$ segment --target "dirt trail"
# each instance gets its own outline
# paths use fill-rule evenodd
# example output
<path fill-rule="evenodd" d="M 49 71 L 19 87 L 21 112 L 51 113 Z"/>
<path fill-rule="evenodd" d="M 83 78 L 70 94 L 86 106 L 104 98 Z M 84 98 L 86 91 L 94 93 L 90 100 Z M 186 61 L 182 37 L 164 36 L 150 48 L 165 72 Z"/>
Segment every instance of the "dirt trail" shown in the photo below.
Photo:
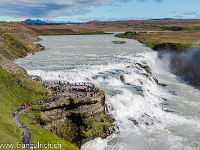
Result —
<path fill-rule="evenodd" d="M 30 131 L 24 126 L 23 128 L 22 124 L 24 123 L 20 122 L 19 117 L 19 115 L 25 111 L 26 111 L 31 107 L 24 109 L 20 111 L 19 110 L 19 114 L 17 110 L 15 113 L 16 114 L 14 118 L 13 116 L 13 121 L 17 124 L 21 131 L 21 137 L 20 138 L 22 142 L 23 140 L 23 144 L 29 145 L 30 147 L 31 141 L 31 131 Z M 31 148 L 27 147 L 25 148 L 28 150 Z"/>

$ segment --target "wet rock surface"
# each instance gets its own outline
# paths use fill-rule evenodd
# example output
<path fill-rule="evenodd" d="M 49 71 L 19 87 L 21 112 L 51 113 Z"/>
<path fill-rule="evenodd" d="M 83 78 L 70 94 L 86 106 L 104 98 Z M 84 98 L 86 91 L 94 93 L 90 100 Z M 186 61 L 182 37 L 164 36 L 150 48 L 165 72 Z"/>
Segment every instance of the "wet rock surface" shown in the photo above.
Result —
<path fill-rule="evenodd" d="M 42 45 L 38 43 L 39 44 L 35 44 L 42 50 L 45 50 L 46 48 Z"/>
<path fill-rule="evenodd" d="M 117 44 L 125 44 L 127 42 L 125 41 L 112 41 L 112 43 Z"/>
<path fill-rule="evenodd" d="M 167 86 L 167 85 L 159 82 L 157 78 L 153 77 L 152 74 L 150 67 L 146 65 L 138 63 L 136 63 L 138 66 L 138 68 L 141 68 L 145 70 L 147 72 L 143 74 L 148 77 L 149 77 L 150 80 L 151 78 L 152 76 L 152 78 L 156 83 L 157 85 L 162 86 L 162 87 Z"/>

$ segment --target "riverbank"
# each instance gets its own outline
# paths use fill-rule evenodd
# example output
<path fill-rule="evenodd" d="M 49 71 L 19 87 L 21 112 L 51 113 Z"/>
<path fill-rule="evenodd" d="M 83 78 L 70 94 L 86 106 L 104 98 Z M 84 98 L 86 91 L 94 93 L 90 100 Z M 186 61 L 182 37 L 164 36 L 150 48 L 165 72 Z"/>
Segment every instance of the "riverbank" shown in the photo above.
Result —
<path fill-rule="evenodd" d="M 107 34 L 113 34 L 111 33 L 105 32 L 108 30 L 102 30 L 102 29 L 95 26 L 83 25 L 53 25 L 55 26 L 49 25 L 27 25 L 27 29 L 28 28 L 34 31 L 39 35 L 46 35 L 44 36 L 50 35 L 48 36 L 55 35 L 90 35 Z M 111 31 L 113 30 L 109 30 L 107 31 Z"/>
<path fill-rule="evenodd" d="M 17 125 L 13 121 L 12 115 L 17 109 L 21 104 L 29 102 L 34 103 L 47 96 L 47 91 L 41 86 L 37 83 L 32 81 L 29 77 L 26 71 L 22 68 L 16 65 L 12 61 L 15 59 L 23 57 L 27 55 L 28 53 L 33 52 L 40 51 L 40 48 L 36 45 L 32 43 L 40 39 L 35 35 L 37 34 L 23 26 L 18 25 L 18 26 L 12 24 L 8 25 L 2 24 L 0 26 L 0 87 L 1 85 L 0 92 L 0 106 L 1 104 L 0 115 L 1 120 L 0 129 L 0 136 L 1 134 L 0 143 L 3 144 L 15 144 L 18 142 L 22 144 L 20 137 L 21 133 Z"/>
<path fill-rule="evenodd" d="M 133 39 L 137 40 L 142 43 L 146 45 L 146 46 L 158 51 L 167 50 L 172 50 L 178 52 L 188 49 L 195 45 L 199 40 L 200 42 L 200 31 L 175 31 L 157 32 L 150 32 L 146 31 L 148 32 L 131 32 L 119 33 L 115 35 L 116 37 L 123 38 Z"/>

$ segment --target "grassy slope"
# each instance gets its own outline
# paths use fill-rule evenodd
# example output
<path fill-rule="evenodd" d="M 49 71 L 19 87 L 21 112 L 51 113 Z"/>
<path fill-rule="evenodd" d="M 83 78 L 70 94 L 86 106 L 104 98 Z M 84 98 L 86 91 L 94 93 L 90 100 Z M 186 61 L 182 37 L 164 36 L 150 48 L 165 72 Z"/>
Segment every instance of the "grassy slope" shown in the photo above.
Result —
<path fill-rule="evenodd" d="M 0 106 L 1 106 L 0 113 L 0 118 L 1 122 L 0 127 L 0 143 L 6 143 L 14 144 L 18 142 L 19 142 L 20 132 L 19 128 L 16 125 L 12 120 L 12 114 L 9 113 L 12 112 L 10 111 L 15 112 L 16 110 L 21 104 L 29 102 L 36 103 L 45 96 L 46 90 L 43 88 L 38 84 L 32 81 L 26 79 L 21 81 L 23 85 L 23 87 L 22 87 L 18 84 L 18 80 L 16 80 L 16 77 L 9 73 L 0 69 Z M 49 143 L 53 144 L 58 142 L 62 144 L 63 149 L 68 149 L 72 150 L 77 148 L 71 144 L 61 139 L 54 134 L 44 129 L 40 128 L 37 126 L 30 124 L 32 120 L 32 118 L 27 115 L 22 114 L 20 118 L 25 124 L 32 132 L 32 142 L 37 143 L 38 141 L 41 143 Z"/>
<path fill-rule="evenodd" d="M 7 29 L 7 25 L 0 25 L 0 33 L 1 37 L 0 42 L 0 97 L 0 136 L 0 144 L 15 144 L 20 141 L 20 136 L 21 132 L 17 126 L 12 120 L 12 113 L 16 111 L 18 107 L 24 103 L 30 102 L 35 103 L 46 96 L 46 90 L 42 86 L 35 82 L 30 79 L 27 74 L 22 68 L 17 66 L 8 60 L 13 60 L 17 58 L 24 57 L 27 52 L 34 51 L 30 48 L 34 48 L 34 46 L 30 44 L 31 45 L 25 44 L 31 42 L 27 41 L 21 38 L 26 37 L 31 39 L 32 34 L 28 29 L 26 33 L 23 29 L 23 31 L 19 32 L 20 28 L 24 29 L 24 27 L 19 26 L 19 30 L 16 30 L 18 27 L 14 26 L 15 30 L 9 29 Z M 47 131 L 36 126 L 29 126 L 33 129 L 32 138 L 37 139 L 42 143 L 50 142 L 54 140 L 69 148 L 76 149 L 72 144 L 66 142 L 59 138 L 55 135 Z M 25 124 L 28 124 L 30 120 L 27 117 Z M 14 32 L 18 31 L 18 33 Z M 14 34 L 7 34 L 12 33 Z"/>
<path fill-rule="evenodd" d="M 10 112 L 15 112 L 20 105 L 24 103 L 31 102 L 35 103 L 44 96 L 45 92 L 46 92 L 39 84 L 26 80 L 20 80 L 23 85 L 23 87 L 21 87 L 18 83 L 18 81 L 14 75 L 5 71 L 0 68 L 0 87 L 1 85 L 0 92 L 0 107 L 1 105 L 0 114 L 0 121 L 1 119 L 0 128 L 0 143 L 11 143 L 15 144 L 20 141 L 19 140 L 20 136 L 20 131 L 16 124 L 12 121 L 12 113 Z"/>

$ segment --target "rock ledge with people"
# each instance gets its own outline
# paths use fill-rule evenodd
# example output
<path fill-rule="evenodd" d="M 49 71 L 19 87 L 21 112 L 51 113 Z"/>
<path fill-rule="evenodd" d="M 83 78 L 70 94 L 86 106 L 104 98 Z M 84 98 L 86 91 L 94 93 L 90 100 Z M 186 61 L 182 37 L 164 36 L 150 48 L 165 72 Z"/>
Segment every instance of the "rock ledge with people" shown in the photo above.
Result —
<path fill-rule="evenodd" d="M 49 93 L 49 97 L 45 99 L 40 101 L 38 105 L 33 105 L 29 112 L 32 114 L 40 114 L 36 116 L 30 115 L 35 119 L 34 123 L 39 126 L 55 134 L 61 138 L 73 144 L 78 147 L 81 147 L 81 145 L 97 137 L 105 138 L 110 135 L 114 132 L 114 125 L 111 123 L 114 121 L 107 113 L 107 107 L 105 103 L 105 94 L 103 90 L 101 90 L 93 84 L 89 83 L 79 83 L 59 82 L 55 83 L 51 82 L 39 81 L 35 81 L 41 83 L 44 87 L 48 89 Z M 42 77 L 37 76 L 38 79 Z"/>

